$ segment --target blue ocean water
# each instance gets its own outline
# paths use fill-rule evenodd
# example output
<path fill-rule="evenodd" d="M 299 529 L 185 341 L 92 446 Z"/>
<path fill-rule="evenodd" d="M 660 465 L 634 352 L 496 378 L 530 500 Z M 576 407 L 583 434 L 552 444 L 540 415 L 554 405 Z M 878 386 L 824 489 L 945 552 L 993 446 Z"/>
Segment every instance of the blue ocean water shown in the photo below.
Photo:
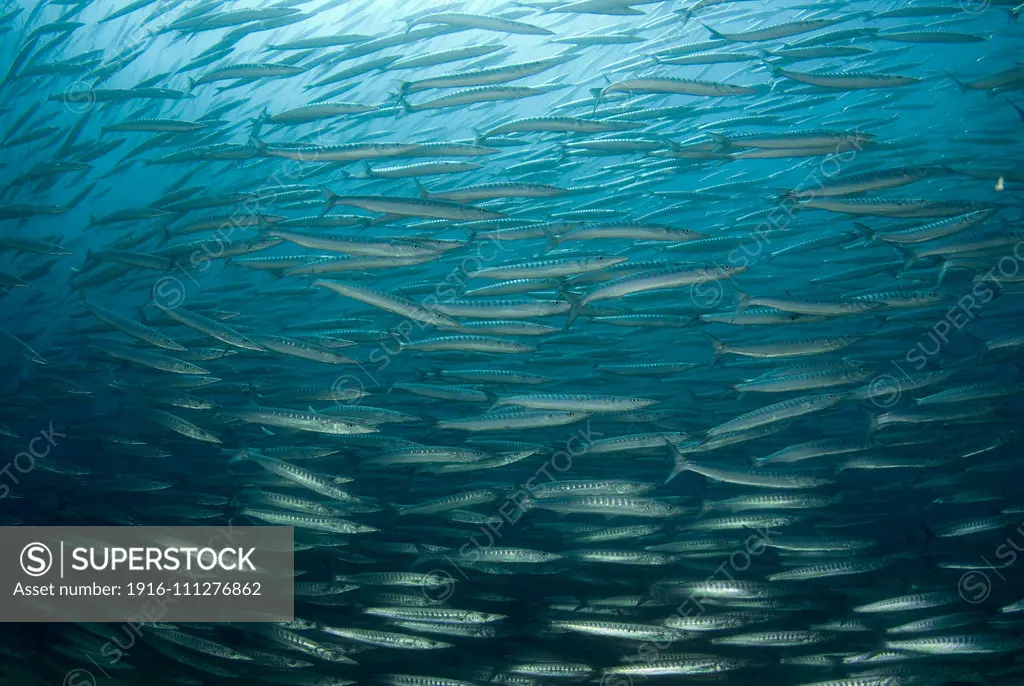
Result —
<path fill-rule="evenodd" d="M 1021 416 L 1022 106 L 1021 27 L 1014 2 L 543 1 L 503 2 L 12 2 L 0 3 L 0 177 L 1 501 L 4 525 L 284 525 L 296 528 L 296 622 L 264 625 L 149 625 L 62 624 L 5 626 L 3 683 L 379 683 L 401 686 L 703 680 L 791 684 L 1016 683 L 1020 678 Z"/>

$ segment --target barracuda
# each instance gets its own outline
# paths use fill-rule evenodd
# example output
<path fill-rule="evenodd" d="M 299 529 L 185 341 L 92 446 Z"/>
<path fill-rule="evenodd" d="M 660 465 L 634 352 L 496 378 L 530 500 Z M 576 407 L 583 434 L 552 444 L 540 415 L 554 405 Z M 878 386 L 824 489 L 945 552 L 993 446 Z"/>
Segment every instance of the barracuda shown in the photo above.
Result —
<path fill-rule="evenodd" d="M 224 415 L 249 423 L 334 435 L 362 434 L 376 432 L 377 428 L 349 422 L 313 412 L 305 412 L 281 408 L 272 408 L 256 406 L 241 410 L 231 410 L 221 411 Z"/>
<path fill-rule="evenodd" d="M 569 61 L 573 56 L 557 56 L 557 57 L 488 69 L 474 70 L 411 82 L 399 82 L 400 93 L 407 94 L 435 88 L 456 88 L 479 87 L 504 83 L 537 74 Z M 483 138 L 499 134 L 489 132 Z"/>
<path fill-rule="evenodd" d="M 170 308 L 154 302 L 155 306 L 168 317 L 197 331 L 235 347 L 246 350 L 263 351 L 264 348 L 249 338 L 231 328 L 204 315 L 181 308 Z"/>
<path fill-rule="evenodd" d="M 719 97 L 756 94 L 759 88 L 751 86 L 740 86 L 723 83 L 691 80 L 679 78 L 661 78 L 657 79 L 631 79 L 617 82 L 598 90 L 596 94 L 600 99 L 604 99 L 606 95 L 614 93 L 639 94 L 674 94 L 713 97 Z"/>

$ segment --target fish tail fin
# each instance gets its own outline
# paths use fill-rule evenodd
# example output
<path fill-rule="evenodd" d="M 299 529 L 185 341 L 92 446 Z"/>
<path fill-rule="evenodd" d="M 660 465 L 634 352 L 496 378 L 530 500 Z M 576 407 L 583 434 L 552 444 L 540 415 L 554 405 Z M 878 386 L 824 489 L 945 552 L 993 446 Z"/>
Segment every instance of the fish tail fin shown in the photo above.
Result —
<path fill-rule="evenodd" d="M 253 146 L 258 154 L 263 154 L 267 149 L 267 145 L 259 136 L 259 125 L 254 123 L 253 127 L 250 131 L 248 142 L 249 145 Z"/>
<path fill-rule="evenodd" d="M 429 550 L 425 548 L 422 544 L 414 543 L 415 548 L 417 555 L 411 564 L 414 566 L 424 563 L 432 559 L 432 556 Z"/>
<path fill-rule="evenodd" d="M 703 517 L 715 509 L 715 505 L 714 501 L 708 500 L 706 499 L 701 501 L 700 507 L 698 511 L 694 513 L 695 517 L 699 519 L 699 518 Z"/>
<path fill-rule="evenodd" d="M 969 89 L 968 85 L 948 72 L 945 72 L 947 76 L 956 83 L 962 93 L 967 93 Z"/>
<path fill-rule="evenodd" d="M 776 188 L 778 189 L 773 189 L 774 195 L 774 200 L 780 203 L 787 200 L 791 200 L 797 198 L 797 191 L 793 189 Z"/>
<path fill-rule="evenodd" d="M 185 97 L 191 97 L 193 89 L 197 85 L 196 81 L 193 77 L 189 76 L 187 79 L 187 86 L 185 90 Z"/>
<path fill-rule="evenodd" d="M 1024 122 L 1024 109 L 1012 101 L 1007 98 L 1006 97 L 1006 101 L 1017 111 L 1018 115 L 1022 122 Z"/>
<path fill-rule="evenodd" d="M 668 450 L 668 454 L 672 461 L 672 467 L 663 484 L 666 485 L 672 481 L 677 476 L 681 473 L 689 470 L 692 466 L 685 458 L 675 445 L 669 439 L 664 439 Z"/>
<path fill-rule="evenodd" d="M 742 291 L 736 291 L 739 298 L 736 310 L 733 315 L 733 320 L 740 315 L 751 306 L 752 296 Z"/>
<path fill-rule="evenodd" d="M 582 301 L 577 301 L 572 304 L 568 313 L 566 324 L 564 328 L 567 330 L 572 327 L 573 324 L 578 317 L 582 308 Z"/>
<path fill-rule="evenodd" d="M 873 440 L 874 436 L 880 429 L 878 417 L 880 416 L 862 404 L 860 406 L 860 410 L 867 420 L 867 425 L 866 434 L 868 440 Z"/>
<path fill-rule="evenodd" d="M 712 38 L 717 39 L 723 40 L 727 40 L 723 34 L 703 23 L 700 24 L 710 33 Z"/>
<path fill-rule="evenodd" d="M 913 266 L 920 259 L 914 251 L 902 245 L 896 244 L 894 246 L 900 253 L 905 261 L 902 269 L 905 270 Z"/>
<path fill-rule="evenodd" d="M 769 72 L 772 77 L 772 80 L 770 84 L 770 90 L 774 91 L 779 79 L 783 77 L 784 75 L 782 68 L 777 64 L 763 57 L 760 58 L 762 63 Z"/>
<path fill-rule="evenodd" d="M 546 246 L 549 251 L 557 247 L 560 243 L 560 235 L 549 226 L 546 226 L 542 228 L 546 238 Z"/>
<path fill-rule="evenodd" d="M 392 81 L 398 89 L 399 101 L 407 93 L 410 86 L 410 82 L 403 80 L 396 79 Z"/>
<path fill-rule="evenodd" d="M 248 406 L 253 407 L 257 406 L 257 399 L 259 398 L 259 394 L 255 386 L 251 383 L 247 383 L 246 386 L 247 386 Z"/>
<path fill-rule="evenodd" d="M 248 449 L 243 446 L 239 450 L 232 454 L 228 461 L 230 463 L 234 463 L 243 461 L 248 459 L 249 457 Z"/>
<path fill-rule="evenodd" d="M 637 607 L 642 607 L 647 604 L 658 598 L 660 595 L 657 589 L 657 582 L 652 582 L 647 585 L 646 590 L 638 600 Z"/>
<path fill-rule="evenodd" d="M 257 231 L 264 232 L 272 229 L 272 223 L 267 219 L 266 215 L 262 212 L 254 212 L 257 220 Z"/>
<path fill-rule="evenodd" d="M 576 320 L 586 303 L 585 298 L 572 293 L 563 288 L 558 289 L 560 293 L 570 304 L 570 308 L 568 312 L 565 328 L 567 331 Z"/>
<path fill-rule="evenodd" d="M 417 188 L 417 192 L 421 198 L 430 199 L 430 194 L 429 192 L 418 179 L 414 178 L 413 181 Z"/>
<path fill-rule="evenodd" d="M 867 240 L 864 246 L 872 245 L 878 241 L 875 231 L 866 225 L 860 222 L 853 222 L 855 227 L 862 233 Z"/>
<path fill-rule="evenodd" d="M 730 147 L 730 143 L 726 135 L 715 133 L 709 133 L 710 138 L 711 137 L 715 144 L 714 152 L 719 152 L 724 149 Z"/>
<path fill-rule="evenodd" d="M 709 339 L 713 346 L 713 357 L 712 366 L 716 365 L 720 360 L 722 356 L 726 353 L 727 344 L 721 340 L 705 332 L 701 332 L 705 337 Z"/>
<path fill-rule="evenodd" d="M 589 599 L 585 597 L 581 599 L 576 599 L 576 605 L 571 612 L 576 612 L 590 607 Z"/>
<path fill-rule="evenodd" d="M 325 207 L 320 214 L 320 216 L 326 215 L 335 205 L 336 200 L 341 197 L 326 186 L 324 185 L 320 189 L 324 192 L 325 202 Z"/>
<path fill-rule="evenodd" d="M 668 139 L 664 139 L 664 141 L 672 152 L 676 152 L 684 149 L 684 146 L 678 142 Z"/>

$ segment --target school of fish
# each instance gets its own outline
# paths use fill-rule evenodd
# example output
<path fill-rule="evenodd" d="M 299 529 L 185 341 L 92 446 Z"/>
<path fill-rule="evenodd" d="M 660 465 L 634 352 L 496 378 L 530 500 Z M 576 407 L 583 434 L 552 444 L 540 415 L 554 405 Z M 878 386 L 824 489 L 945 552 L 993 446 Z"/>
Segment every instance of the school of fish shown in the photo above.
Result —
<path fill-rule="evenodd" d="M 0 0 L 0 463 L 0 521 L 4 525 L 269 525 L 295 528 L 295 621 L 257 624 L 45 624 L 0 626 L 0 684 L 237 684 L 451 686 L 716 682 L 794 686 L 1014 685 L 1024 683 L 1024 470 L 1020 466 L 1024 379 L 1024 25 L 1020 0 L 472 0 L 452 3 L 410 0 Z"/>

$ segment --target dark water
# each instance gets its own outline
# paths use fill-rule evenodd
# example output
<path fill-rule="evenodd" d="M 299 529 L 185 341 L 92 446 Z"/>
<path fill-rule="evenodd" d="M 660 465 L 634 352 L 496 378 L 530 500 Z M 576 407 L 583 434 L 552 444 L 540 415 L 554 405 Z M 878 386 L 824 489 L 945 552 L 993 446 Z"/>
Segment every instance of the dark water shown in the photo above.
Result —
<path fill-rule="evenodd" d="M 2 515 L 4 525 L 294 525 L 297 622 L 279 625 L 5 625 L 1 671 L 4 684 L 376 683 L 398 686 L 709 681 L 882 686 L 968 682 L 1008 685 L 1021 680 L 1021 380 L 1022 33 L 1011 2 L 549 2 L 472 3 L 322 2 L 241 3 L 156 0 L 148 3 L 59 2 L 0 6 L 0 47 L 8 73 L 0 86 L 0 256 Z"/>

